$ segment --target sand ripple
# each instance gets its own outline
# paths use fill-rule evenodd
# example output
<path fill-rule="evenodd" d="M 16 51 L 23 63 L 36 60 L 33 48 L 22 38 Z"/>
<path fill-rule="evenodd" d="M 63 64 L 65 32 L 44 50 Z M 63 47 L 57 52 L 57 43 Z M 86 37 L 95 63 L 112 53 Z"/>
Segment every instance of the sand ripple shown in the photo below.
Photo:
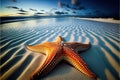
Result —
<path fill-rule="evenodd" d="M 73 41 L 85 43 L 91 43 L 91 46 L 98 46 L 98 51 L 96 48 L 96 53 L 93 52 L 88 50 L 88 53 L 90 53 L 91 57 L 84 53 L 87 57 L 83 55 L 81 55 L 89 65 L 92 66 L 92 64 L 96 62 L 94 60 L 93 63 L 88 63 L 89 62 L 87 59 L 93 58 L 97 61 L 97 57 L 92 57 L 92 55 L 97 54 L 99 54 L 102 59 L 103 59 L 103 63 L 101 63 L 106 65 L 105 68 L 101 65 L 104 75 L 105 76 L 101 77 L 101 73 L 97 72 L 97 70 L 94 70 L 94 67 L 97 69 L 97 64 L 96 66 L 90 67 L 96 74 L 99 78 L 101 80 L 111 80 L 116 80 L 120 77 L 118 75 L 120 67 L 119 62 L 120 55 L 120 51 L 119 36 L 120 36 L 119 31 L 119 24 L 115 23 L 107 23 L 84 20 L 76 19 L 71 19 L 73 18 L 66 19 L 62 18 L 58 19 L 50 18 L 52 19 L 45 19 L 26 21 L 16 22 L 1 24 L 2 26 L 2 30 L 0 43 L 1 53 L 0 60 L 1 58 L 1 64 L 0 68 L 1 70 L 1 74 L 0 79 L 3 80 L 7 80 L 8 78 L 12 80 L 17 80 L 15 79 L 22 80 L 29 79 L 30 75 L 38 66 L 42 64 L 42 60 L 44 60 L 45 56 L 40 54 L 34 53 L 30 51 L 26 50 L 26 45 L 31 45 L 38 44 L 49 41 L 53 41 L 57 36 L 61 36 L 64 37 L 65 41 L 68 41 L 73 42 Z M 73 70 L 72 71 L 70 66 L 67 71 L 71 73 L 69 74 L 68 74 L 66 79 L 68 79 L 68 76 L 71 76 Z M 46 80 L 50 77 L 53 80 L 54 76 L 54 72 L 53 70 L 53 74 L 47 76 Z M 60 78 L 60 73 L 59 75 L 55 75 Z M 38 21 L 40 22 L 38 23 L 34 23 Z M 78 72 L 74 72 L 78 74 L 80 73 Z M 81 77 L 82 78 L 78 78 L 78 80 L 83 78 Z M 62 80 L 65 78 L 65 75 L 63 79 L 62 77 Z M 44 22 L 48 22 L 49 23 L 44 23 Z M 17 74 L 14 73 L 17 72 Z M 13 60 L 15 59 L 16 61 Z M 87 79 L 90 80 L 92 79 Z"/>

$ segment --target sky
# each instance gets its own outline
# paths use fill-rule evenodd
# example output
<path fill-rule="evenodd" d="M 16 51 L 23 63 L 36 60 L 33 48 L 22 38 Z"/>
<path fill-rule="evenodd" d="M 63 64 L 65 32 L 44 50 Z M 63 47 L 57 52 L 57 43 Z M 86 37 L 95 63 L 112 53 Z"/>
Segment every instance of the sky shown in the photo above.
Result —
<path fill-rule="evenodd" d="M 119 0 L 0 0 L 1 5 L 0 9 L 1 13 L 0 11 L 0 16 L 45 16 L 60 15 L 58 16 L 63 15 L 70 15 L 77 16 L 94 17 L 110 17 L 112 18 L 117 17 L 118 19 L 119 15 Z"/>

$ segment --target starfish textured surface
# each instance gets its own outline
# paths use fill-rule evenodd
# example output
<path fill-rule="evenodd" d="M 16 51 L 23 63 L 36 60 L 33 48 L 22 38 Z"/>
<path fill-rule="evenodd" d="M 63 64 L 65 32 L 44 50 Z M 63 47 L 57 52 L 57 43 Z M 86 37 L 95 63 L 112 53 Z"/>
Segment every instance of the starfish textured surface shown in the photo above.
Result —
<path fill-rule="evenodd" d="M 33 73 L 31 76 L 31 78 L 32 80 L 36 79 L 40 79 L 38 78 L 42 77 L 54 68 L 56 64 L 57 65 L 60 61 L 64 60 L 70 64 L 78 70 L 90 77 L 92 78 L 96 78 L 96 76 L 88 69 L 86 64 L 78 54 L 77 52 L 79 51 L 81 52 L 87 50 L 90 46 L 90 44 L 84 44 L 76 42 L 63 42 L 62 36 L 61 38 L 60 36 L 53 42 L 47 42 L 37 45 L 32 46 L 28 45 L 27 48 L 28 49 L 35 52 L 42 53 L 46 55 L 46 58 L 42 65 L 37 68 Z"/>

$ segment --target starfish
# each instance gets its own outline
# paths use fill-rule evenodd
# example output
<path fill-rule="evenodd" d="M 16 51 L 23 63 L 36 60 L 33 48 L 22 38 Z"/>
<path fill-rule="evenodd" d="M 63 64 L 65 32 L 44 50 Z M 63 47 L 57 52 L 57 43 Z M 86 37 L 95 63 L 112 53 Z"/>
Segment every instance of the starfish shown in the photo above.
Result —
<path fill-rule="evenodd" d="M 92 78 L 96 78 L 96 77 L 87 67 L 87 65 L 83 60 L 78 54 L 77 52 L 79 51 L 80 52 L 87 50 L 90 46 L 90 42 L 89 44 L 84 44 L 76 42 L 63 42 L 63 38 L 60 36 L 53 42 L 47 42 L 40 44 L 32 46 L 28 45 L 27 48 L 28 49 L 34 52 L 41 53 L 46 55 L 46 58 L 42 65 L 37 68 L 33 73 L 31 76 L 31 80 L 35 80 L 40 78 L 42 77 L 53 69 L 60 61 L 64 60 L 70 64 L 74 67 L 79 71 L 80 71 L 88 76 Z"/>

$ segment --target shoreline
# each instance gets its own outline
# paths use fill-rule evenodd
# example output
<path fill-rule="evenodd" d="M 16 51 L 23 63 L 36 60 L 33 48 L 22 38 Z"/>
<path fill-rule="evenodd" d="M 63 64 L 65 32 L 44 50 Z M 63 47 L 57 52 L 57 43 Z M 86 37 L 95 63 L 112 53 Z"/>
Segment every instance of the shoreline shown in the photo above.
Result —
<path fill-rule="evenodd" d="M 120 23 L 120 20 L 116 20 L 112 18 L 79 18 L 77 19 L 88 20 L 95 21 L 102 22 L 115 23 Z"/>
<path fill-rule="evenodd" d="M 120 23 L 120 20 L 112 18 L 87 18 L 81 17 L 67 16 L 41 16 L 43 17 L 39 16 L 34 16 L 36 17 L 1 17 L 1 20 L 0 24 L 9 23 L 14 22 L 25 21 L 30 20 L 39 19 L 52 18 L 74 18 L 84 20 L 88 20 L 102 22 L 115 23 Z"/>

